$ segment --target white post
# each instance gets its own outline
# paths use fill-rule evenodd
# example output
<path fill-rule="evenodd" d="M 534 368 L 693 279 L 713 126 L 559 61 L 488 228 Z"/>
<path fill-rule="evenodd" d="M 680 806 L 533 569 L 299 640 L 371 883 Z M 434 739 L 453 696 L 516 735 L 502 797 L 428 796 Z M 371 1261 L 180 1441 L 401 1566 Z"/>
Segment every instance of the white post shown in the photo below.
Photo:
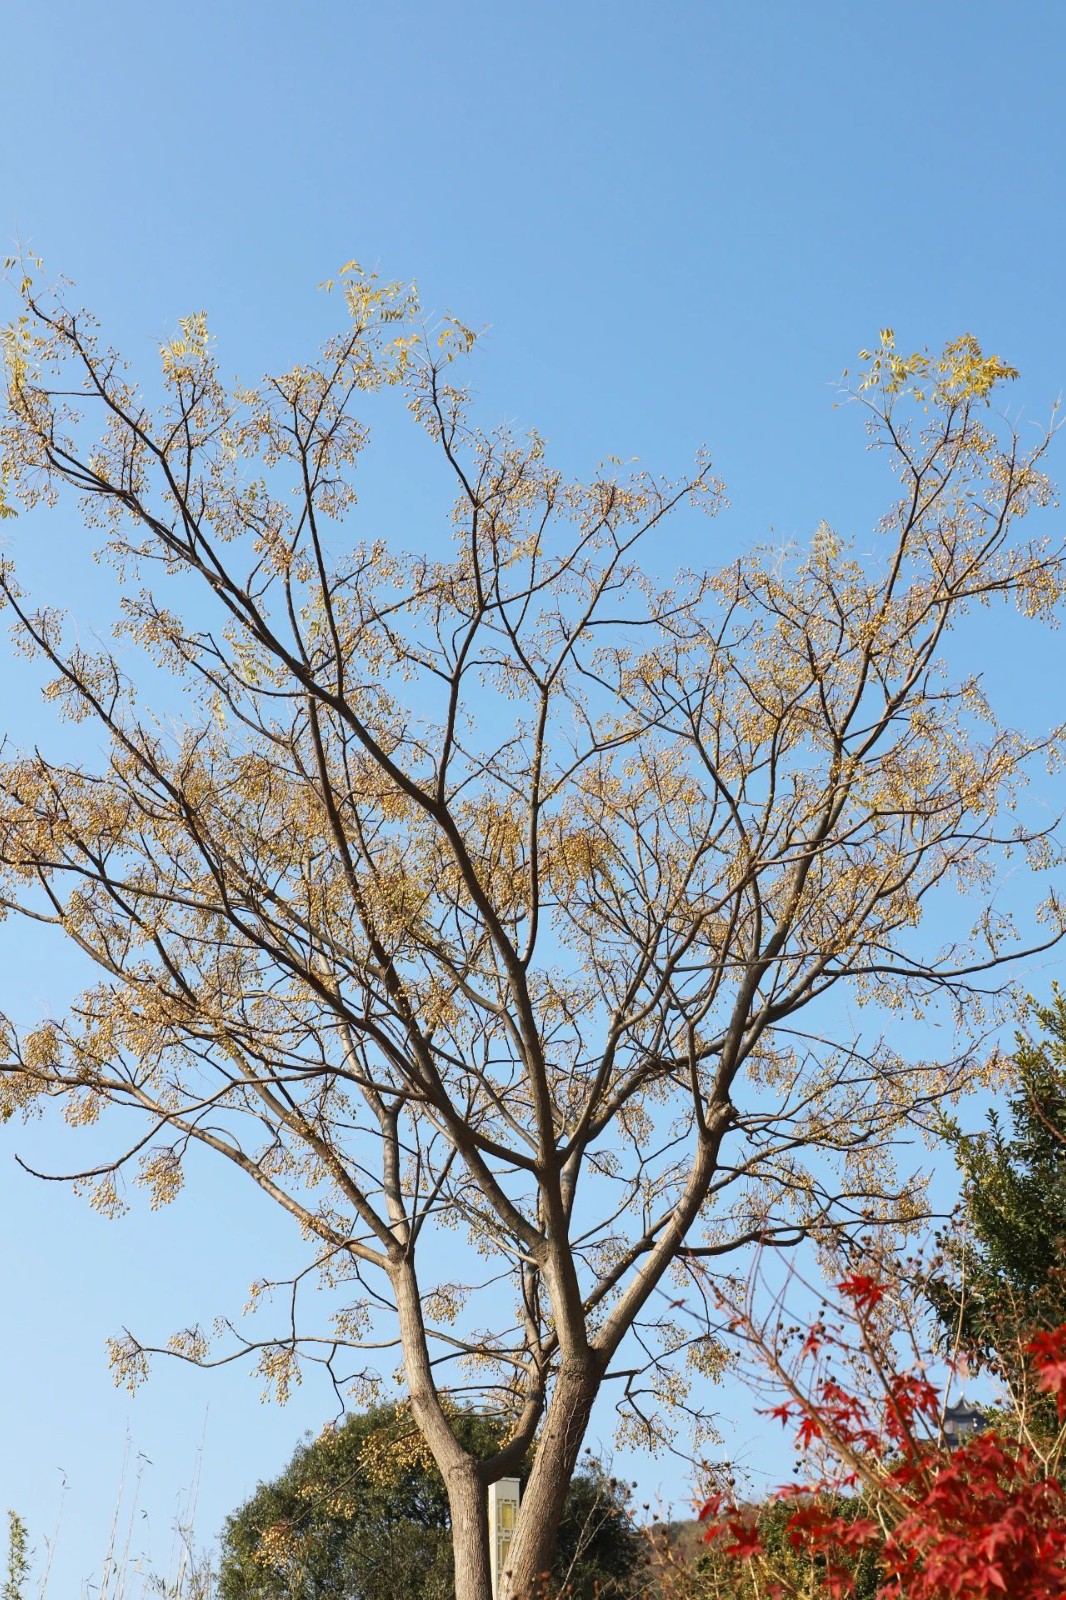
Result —
<path fill-rule="evenodd" d="M 488 1503 L 491 1579 L 493 1600 L 498 1600 L 502 1576 L 506 1569 L 506 1561 L 516 1526 L 520 1497 L 520 1481 L 516 1478 L 504 1478 L 490 1485 L 488 1491 Z"/>

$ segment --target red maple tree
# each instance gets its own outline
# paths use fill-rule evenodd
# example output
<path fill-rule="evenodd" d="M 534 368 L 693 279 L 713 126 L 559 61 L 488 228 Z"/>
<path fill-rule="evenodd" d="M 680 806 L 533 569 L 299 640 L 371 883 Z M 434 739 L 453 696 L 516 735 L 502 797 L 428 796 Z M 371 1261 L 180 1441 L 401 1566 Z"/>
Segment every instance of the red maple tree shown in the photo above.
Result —
<path fill-rule="evenodd" d="M 1066 1325 L 1034 1336 L 1027 1348 L 1033 1382 L 1056 1400 L 1060 1430 L 1057 1438 L 1032 1438 L 1020 1412 L 1013 1432 L 992 1426 L 951 1449 L 942 1432 L 944 1399 L 918 1362 L 903 1370 L 894 1338 L 900 1287 L 872 1274 L 853 1271 L 835 1285 L 842 1300 L 835 1320 L 826 1311 L 804 1333 L 796 1358 L 786 1357 L 790 1340 L 779 1319 L 770 1332 L 745 1310 L 734 1321 L 786 1397 L 767 1412 L 795 1430 L 796 1447 L 810 1470 L 805 1482 L 778 1491 L 776 1499 L 794 1505 L 784 1525 L 788 1546 L 802 1561 L 803 1577 L 765 1539 L 759 1518 L 728 1494 L 709 1497 L 700 1514 L 719 1560 L 748 1575 L 757 1593 L 779 1600 L 816 1596 L 844 1600 L 855 1594 L 859 1557 L 872 1552 L 878 1568 L 877 1600 L 1061 1600 L 1066 1593 L 1066 1497 L 1060 1475 L 1066 1444 Z"/>

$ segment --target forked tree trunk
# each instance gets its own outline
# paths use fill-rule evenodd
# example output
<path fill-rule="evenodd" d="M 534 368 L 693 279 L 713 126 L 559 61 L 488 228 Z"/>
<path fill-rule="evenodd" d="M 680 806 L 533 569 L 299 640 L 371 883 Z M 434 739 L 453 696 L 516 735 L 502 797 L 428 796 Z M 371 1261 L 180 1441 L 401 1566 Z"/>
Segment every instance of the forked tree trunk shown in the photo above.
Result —
<path fill-rule="evenodd" d="M 580 1363 L 562 1366 L 537 1448 L 533 1468 L 522 1497 L 515 1537 L 501 1579 L 497 1600 L 538 1600 L 546 1591 L 546 1577 L 554 1562 L 557 1537 L 568 1493 L 601 1378 L 591 1357 Z"/>

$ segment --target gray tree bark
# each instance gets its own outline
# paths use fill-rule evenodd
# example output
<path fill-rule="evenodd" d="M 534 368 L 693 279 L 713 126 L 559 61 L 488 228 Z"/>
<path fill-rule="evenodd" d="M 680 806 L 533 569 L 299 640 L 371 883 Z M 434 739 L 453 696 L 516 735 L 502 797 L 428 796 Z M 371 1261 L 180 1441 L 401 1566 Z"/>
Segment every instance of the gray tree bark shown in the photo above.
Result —
<path fill-rule="evenodd" d="M 536 1451 L 532 1473 L 524 1490 L 516 1532 L 497 1600 L 540 1600 L 553 1562 L 557 1537 L 568 1492 L 602 1376 L 595 1356 L 591 1352 L 562 1365 Z"/>
<path fill-rule="evenodd" d="M 463 1467 L 455 1466 L 445 1475 L 451 1518 L 456 1600 L 491 1600 L 491 1585 L 487 1490 L 481 1479 L 476 1463 L 468 1459 Z"/>

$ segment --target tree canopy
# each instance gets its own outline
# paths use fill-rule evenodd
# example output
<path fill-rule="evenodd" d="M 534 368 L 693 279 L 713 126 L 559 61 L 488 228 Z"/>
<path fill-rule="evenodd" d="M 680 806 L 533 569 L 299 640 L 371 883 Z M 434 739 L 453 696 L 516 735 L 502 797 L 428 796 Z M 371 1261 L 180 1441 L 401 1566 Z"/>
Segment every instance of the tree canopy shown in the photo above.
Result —
<path fill-rule="evenodd" d="M 1039 1031 L 1037 1036 L 1018 1035 L 1008 1100 L 1008 1128 L 993 1109 L 985 1132 L 965 1134 L 956 1120 L 946 1120 L 945 1135 L 955 1155 L 962 1181 L 959 1224 L 941 1237 L 947 1268 L 932 1280 L 931 1292 L 947 1345 L 958 1344 L 973 1362 L 992 1365 L 1017 1386 L 1026 1368 L 1025 1346 L 1033 1334 L 1066 1324 L 1066 998 L 1057 989 L 1049 1005 L 1034 1005 L 1031 1018 Z"/>
<path fill-rule="evenodd" d="M 337 282 L 345 322 L 316 360 L 248 386 L 224 384 L 204 316 L 182 322 L 147 393 L 85 315 L 24 275 L 22 312 L 5 333 L 7 396 L 0 443 L 4 505 L 46 531 L 72 501 L 113 565 L 120 604 L 115 641 L 90 650 L 60 612 L 25 595 L 8 554 L 0 558 L 0 599 L 61 716 L 94 725 L 100 759 L 7 750 L 0 771 L 0 905 L 71 940 L 99 973 L 61 1017 L 3 1024 L 2 1110 L 32 1114 L 49 1101 L 119 1141 L 75 1175 L 105 1213 L 122 1209 L 129 1175 L 162 1205 L 182 1188 L 189 1149 L 208 1150 L 295 1219 L 310 1248 L 276 1328 L 225 1347 L 195 1324 L 169 1340 L 170 1351 L 205 1365 L 250 1352 L 281 1396 L 309 1358 L 368 1395 L 390 1346 L 398 1352 L 413 1415 L 447 1484 L 461 1600 L 487 1596 L 486 1487 L 536 1450 L 504 1589 L 524 1597 L 546 1569 L 595 1399 L 608 1384 L 631 1441 L 654 1449 L 678 1415 L 707 1423 L 707 1383 L 727 1358 L 717 1334 L 713 1275 L 744 1249 L 916 1216 L 922 1196 L 893 1170 L 894 1146 L 980 1073 L 976 1042 L 1012 996 L 1000 968 L 1019 949 L 1061 937 L 1059 906 L 1047 896 L 1031 941 L 980 902 L 1005 852 L 1043 873 L 1053 859 L 1045 822 L 1028 823 L 1019 788 L 1058 736 L 1001 726 L 975 677 L 950 672 L 952 627 L 973 608 L 1006 600 L 1037 624 L 1053 620 L 1062 593 L 1062 549 L 1024 522 L 1052 493 L 1039 465 L 1048 437 L 1026 444 L 988 401 L 1013 370 L 965 335 L 936 355 L 900 353 L 887 329 L 850 394 L 898 483 L 873 540 L 855 542 L 823 524 L 803 549 L 758 549 L 667 583 L 639 560 L 670 513 L 716 512 L 723 494 L 705 461 L 676 483 L 609 461 L 586 483 L 565 478 L 537 435 L 479 428 L 457 373 L 476 341 L 457 321 L 427 328 L 413 293 L 348 267 Z M 367 414 L 398 392 L 451 482 L 439 532 L 358 542 L 357 466 L 370 438 Z M 879 1017 L 944 1004 L 960 1041 L 952 1061 L 911 1060 Z M 476 1460 L 452 1430 L 456 1398 L 506 1422 L 500 1449 Z M 148 1370 L 148 1340 L 116 1340 L 117 1373 L 135 1382 Z M 329 1287 L 333 1323 L 315 1327 L 307 1286 Z"/>

